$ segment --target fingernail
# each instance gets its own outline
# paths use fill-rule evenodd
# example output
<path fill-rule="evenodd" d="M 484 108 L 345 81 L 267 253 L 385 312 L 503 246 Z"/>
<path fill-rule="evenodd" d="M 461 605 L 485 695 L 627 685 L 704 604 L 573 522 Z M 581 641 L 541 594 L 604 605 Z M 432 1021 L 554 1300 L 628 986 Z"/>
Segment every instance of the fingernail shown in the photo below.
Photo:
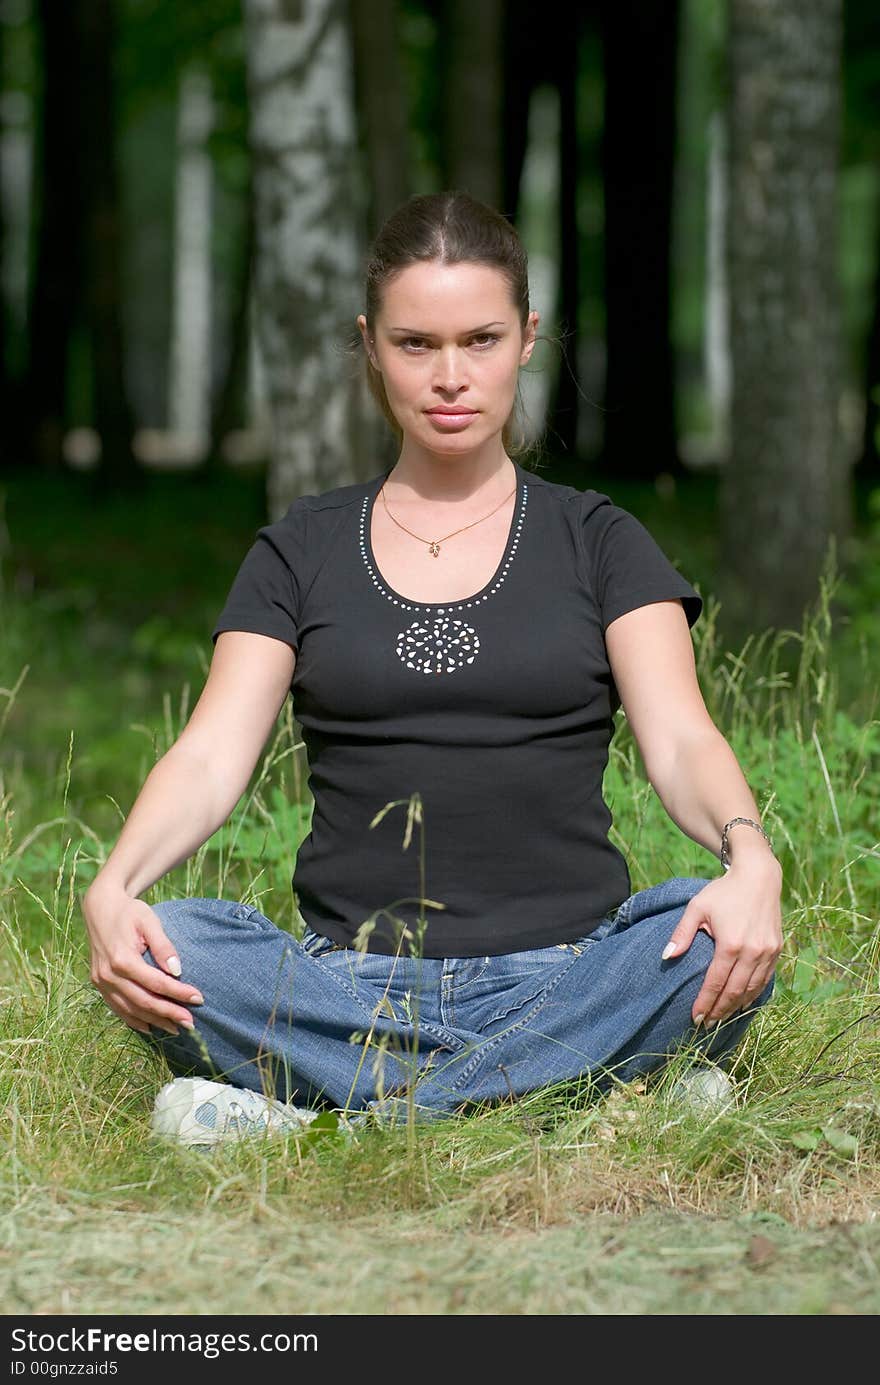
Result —
<path fill-rule="evenodd" d="M 176 977 L 179 977 L 181 973 L 181 965 L 179 960 L 175 954 L 167 958 L 166 965 L 167 969 Z"/>
<path fill-rule="evenodd" d="M 176 1027 L 172 1027 L 164 1031 L 175 1037 L 179 1037 L 179 1029 Z"/>
<path fill-rule="evenodd" d="M 694 1026 L 699 1027 L 703 1022 L 705 1017 L 704 1013 L 699 1013 L 694 1019 Z"/>
<path fill-rule="evenodd" d="M 188 1003 L 193 1004 L 200 1005 L 204 1003 L 204 998 L 200 992 L 195 991 L 190 995 Z"/>
<path fill-rule="evenodd" d="M 190 1030 L 194 1029 L 195 1025 L 191 1017 L 188 1017 L 186 1020 L 182 1020 L 181 1023 L 184 1027 Z"/>
<path fill-rule="evenodd" d="M 661 955 L 661 959 L 665 960 L 674 955 L 678 950 L 678 942 L 674 940 L 671 940 L 664 949 Z"/>

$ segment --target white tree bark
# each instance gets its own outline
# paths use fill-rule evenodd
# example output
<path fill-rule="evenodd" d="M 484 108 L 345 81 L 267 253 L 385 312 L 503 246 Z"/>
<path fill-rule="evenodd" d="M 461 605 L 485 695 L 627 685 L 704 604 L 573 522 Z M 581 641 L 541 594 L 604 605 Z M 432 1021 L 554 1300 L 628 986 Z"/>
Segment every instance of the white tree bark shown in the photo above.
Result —
<path fill-rule="evenodd" d="M 203 72 L 192 68 L 182 75 L 179 97 L 174 256 L 174 278 L 171 367 L 169 386 L 169 425 L 177 452 L 191 460 L 200 460 L 209 444 L 211 383 L 211 247 L 212 167 L 207 145 L 213 117 L 210 77 Z"/>
<path fill-rule="evenodd" d="M 2 283 L 0 287 L 17 340 L 23 341 L 27 316 L 29 285 L 29 240 L 32 210 L 32 186 L 34 147 L 32 98 L 28 89 L 34 78 L 33 71 L 16 70 L 10 55 L 16 29 L 32 22 L 30 0 L 19 0 L 0 6 L 0 24 L 6 31 L 0 40 L 2 63 L 0 70 L 0 202 L 3 234 Z M 23 369 L 23 361 L 16 361 L 16 368 Z M 9 351 L 12 343 L 6 342 Z"/>
<path fill-rule="evenodd" d="M 712 455 L 726 462 L 730 444 L 731 371 L 727 271 L 725 240 L 727 225 L 727 160 L 725 116 L 716 110 L 712 115 L 709 130 L 709 152 L 707 164 L 707 236 L 704 350 L 707 389 L 712 411 L 713 435 L 710 446 Z"/>
<path fill-rule="evenodd" d="M 345 352 L 357 331 L 355 319 L 361 309 L 360 212 L 351 50 L 346 5 L 340 0 L 244 0 L 256 220 L 255 274 L 258 334 L 272 421 L 272 456 L 268 480 L 268 510 L 277 519 L 297 494 L 320 491 L 358 479 L 364 459 L 371 474 L 368 449 L 363 448 L 365 397 L 360 361 Z"/>
<path fill-rule="evenodd" d="M 560 135 L 560 105 L 558 90 L 546 83 L 534 88 L 529 105 L 528 139 L 521 177 L 519 233 L 527 249 L 531 305 L 540 312 L 540 332 L 558 333 L 558 260 L 547 248 L 556 245 L 560 198 L 558 146 Z M 546 353 L 544 342 L 538 342 L 531 364 L 520 373 L 520 388 L 528 438 L 532 443 L 544 432 L 547 410 L 556 372 L 556 352 Z"/>
<path fill-rule="evenodd" d="M 17 330 L 23 331 L 27 315 L 28 281 L 28 236 L 31 213 L 31 188 L 33 153 L 30 100 L 27 94 L 21 91 L 6 91 L 0 99 L 0 199 L 4 241 L 2 292 Z"/>

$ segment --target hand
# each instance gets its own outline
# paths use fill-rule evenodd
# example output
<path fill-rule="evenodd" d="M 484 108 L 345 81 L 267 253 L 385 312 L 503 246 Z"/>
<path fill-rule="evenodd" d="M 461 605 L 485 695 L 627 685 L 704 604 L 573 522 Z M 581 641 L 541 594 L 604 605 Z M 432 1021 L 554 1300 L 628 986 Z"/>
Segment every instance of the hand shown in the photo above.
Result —
<path fill-rule="evenodd" d="M 133 1029 L 148 1035 L 151 1024 L 177 1036 L 179 1024 L 192 1030 L 194 1023 L 186 1004 L 203 1004 L 203 998 L 194 987 L 176 979 L 180 972 L 180 963 L 155 911 L 119 887 L 106 887 L 96 892 L 87 891 L 81 903 L 91 945 L 91 980 L 111 1010 Z M 142 957 L 148 947 L 159 965 L 154 967 Z"/>
<path fill-rule="evenodd" d="M 770 872 L 750 862 L 737 869 L 733 863 L 725 875 L 711 881 L 690 900 L 663 953 L 663 958 L 682 955 L 690 947 L 696 932 L 701 929 L 716 941 L 715 952 L 692 1010 L 693 1023 L 708 1025 L 722 1020 L 755 1001 L 770 981 L 783 946 L 780 905 L 782 877 L 778 862 Z"/>

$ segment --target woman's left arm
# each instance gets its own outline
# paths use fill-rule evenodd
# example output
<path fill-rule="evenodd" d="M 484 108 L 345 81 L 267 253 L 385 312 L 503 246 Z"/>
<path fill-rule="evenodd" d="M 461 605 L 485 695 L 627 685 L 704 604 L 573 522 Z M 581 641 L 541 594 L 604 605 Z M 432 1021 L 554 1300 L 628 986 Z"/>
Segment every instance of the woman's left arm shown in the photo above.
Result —
<path fill-rule="evenodd" d="M 710 717 L 699 688 L 690 633 L 682 604 L 677 598 L 639 607 L 613 620 L 604 631 L 609 661 L 623 707 L 651 782 L 670 817 L 692 838 L 718 857 L 723 828 L 732 818 L 742 816 L 760 822 L 759 810 L 732 749 Z M 751 826 L 737 823 L 729 832 L 730 870 L 707 885 L 690 900 L 663 953 L 664 959 L 685 952 L 700 928 L 715 940 L 715 953 L 692 1011 L 694 1023 L 712 1024 L 751 1004 L 769 983 L 782 947 L 781 901 L 782 869 L 766 840 Z"/>

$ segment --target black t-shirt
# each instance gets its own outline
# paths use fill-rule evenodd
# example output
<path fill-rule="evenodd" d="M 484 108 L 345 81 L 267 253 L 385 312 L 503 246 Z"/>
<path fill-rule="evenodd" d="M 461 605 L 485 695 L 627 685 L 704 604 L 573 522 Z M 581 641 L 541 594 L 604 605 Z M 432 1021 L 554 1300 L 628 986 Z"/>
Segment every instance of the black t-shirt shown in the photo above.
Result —
<path fill-rule="evenodd" d="M 281 519 L 257 530 L 212 633 L 244 629 L 284 640 L 297 652 L 291 695 L 306 747 L 313 804 L 311 830 L 299 846 L 292 883 L 301 916 L 317 931 L 348 947 L 364 920 L 375 919 L 368 950 L 394 952 L 403 922 L 417 936 L 420 913 L 428 923 L 420 950 L 427 957 L 491 955 L 557 944 L 583 936 L 632 891 L 627 862 L 607 836 L 613 820 L 601 794 L 615 712 L 621 703 L 607 659 L 604 629 L 630 608 L 679 597 L 692 627 L 703 601 L 636 518 L 601 493 L 550 482 L 515 462 L 518 488 L 506 549 L 491 582 L 466 601 L 408 602 L 382 580 L 369 540 L 371 509 L 389 469 L 370 480 L 296 498 Z M 423 818 L 404 845 L 413 795 L 420 795 Z M 420 906 L 424 898 L 445 907 Z"/>

